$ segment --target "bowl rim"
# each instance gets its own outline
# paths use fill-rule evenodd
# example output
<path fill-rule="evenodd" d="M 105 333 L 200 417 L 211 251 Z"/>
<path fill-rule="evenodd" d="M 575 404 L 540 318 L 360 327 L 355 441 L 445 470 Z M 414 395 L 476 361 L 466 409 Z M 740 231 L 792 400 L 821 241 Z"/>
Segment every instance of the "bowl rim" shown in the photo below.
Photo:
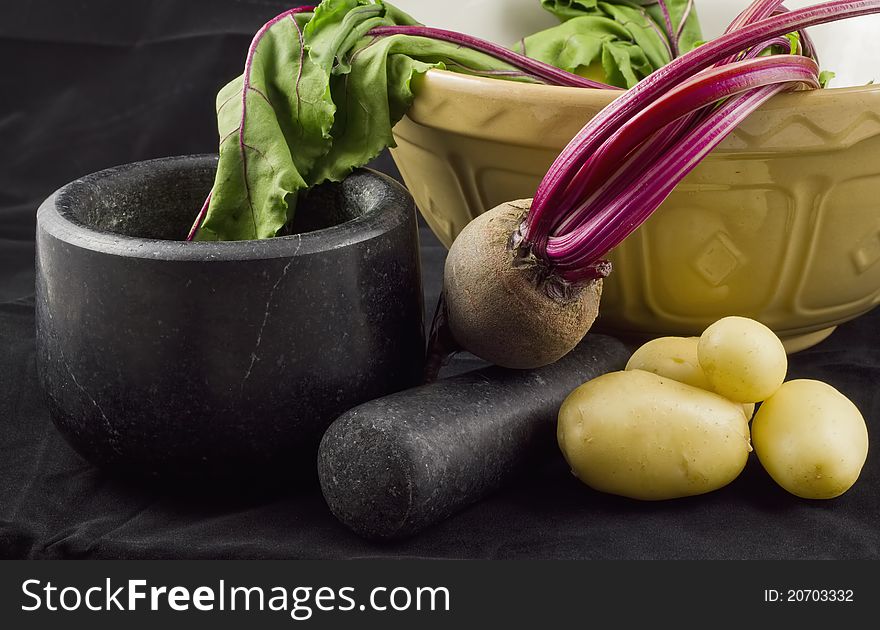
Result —
<path fill-rule="evenodd" d="M 122 257 L 174 261 L 216 262 L 275 259 L 327 252 L 377 238 L 407 222 L 409 212 L 414 213 L 414 201 L 402 185 L 387 175 L 365 167 L 354 170 L 348 177 L 368 179 L 384 187 L 388 195 L 361 215 L 333 226 L 313 231 L 264 239 L 225 241 L 186 241 L 137 237 L 95 228 L 80 221 L 66 203 L 78 188 L 94 188 L 100 183 L 139 171 L 162 170 L 194 170 L 208 167 L 215 168 L 219 157 L 215 154 L 195 154 L 165 157 L 128 163 L 108 168 L 83 176 L 64 185 L 42 202 L 37 211 L 36 220 L 38 241 L 41 233 L 78 248 Z"/>
<path fill-rule="evenodd" d="M 612 90 L 540 84 L 505 80 L 460 73 L 435 68 L 429 70 L 422 78 L 423 84 L 427 83 L 430 87 L 450 90 L 459 93 L 471 93 L 484 90 L 490 93 L 511 92 L 530 101 L 542 101 L 552 95 L 554 101 L 562 100 L 583 103 L 610 103 L 615 95 L 622 94 L 625 90 Z M 857 86 L 846 86 L 788 92 L 774 96 L 770 101 L 783 100 L 797 100 L 812 105 L 821 105 L 832 99 L 854 94 L 880 93 L 880 82 Z M 792 103 L 785 103 L 789 108 Z"/>
<path fill-rule="evenodd" d="M 414 88 L 415 98 L 405 117 L 394 129 L 395 138 L 410 143 L 431 143 L 430 137 L 420 137 L 424 130 L 514 146 L 545 150 L 552 146 L 561 150 L 584 125 L 620 95 L 623 91 L 546 85 L 501 80 L 432 69 L 420 77 Z M 861 86 L 781 93 L 772 97 L 740 124 L 712 155 L 739 154 L 769 155 L 843 150 L 863 140 L 880 135 L 880 83 Z M 790 126 L 804 123 L 819 130 L 810 141 L 793 147 L 788 136 L 777 132 Z"/>

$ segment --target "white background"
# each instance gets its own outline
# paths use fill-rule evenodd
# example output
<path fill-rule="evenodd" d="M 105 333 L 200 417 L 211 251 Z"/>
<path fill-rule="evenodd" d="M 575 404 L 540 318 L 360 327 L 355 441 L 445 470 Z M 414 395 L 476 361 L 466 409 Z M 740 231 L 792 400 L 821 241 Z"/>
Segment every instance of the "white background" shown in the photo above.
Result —
<path fill-rule="evenodd" d="M 507 46 L 526 35 L 558 23 L 551 15 L 542 9 L 538 0 L 389 0 L 426 25 L 455 30 L 485 38 Z M 838 73 L 831 85 L 835 87 L 864 84 L 875 79 L 880 80 L 880 15 L 872 15 L 813 28 L 810 32 L 816 42 L 823 68 Z M 738 12 L 750 4 L 750 0 L 695 0 L 706 38 L 718 36 Z M 785 4 L 790 10 L 817 4 L 818 0 L 788 0 Z"/>

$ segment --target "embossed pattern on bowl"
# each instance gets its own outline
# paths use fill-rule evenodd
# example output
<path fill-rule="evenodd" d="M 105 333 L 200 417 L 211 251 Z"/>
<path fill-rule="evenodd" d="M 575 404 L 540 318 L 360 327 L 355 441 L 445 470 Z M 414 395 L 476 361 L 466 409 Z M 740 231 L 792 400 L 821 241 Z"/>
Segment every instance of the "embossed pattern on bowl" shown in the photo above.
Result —
<path fill-rule="evenodd" d="M 880 302 L 880 85 L 778 95 L 756 112 L 682 182 L 653 217 L 611 255 L 616 269 L 606 285 L 600 324 L 604 329 L 641 336 L 696 334 L 718 317 L 735 314 L 757 318 L 778 332 L 792 352 L 813 345 L 829 334 L 833 327 L 870 310 Z M 610 92 L 519 84 L 432 71 L 424 79 L 411 112 L 395 129 L 394 158 L 429 225 L 447 246 L 470 219 L 504 201 L 531 196 L 552 160 L 584 123 L 614 98 Z"/>

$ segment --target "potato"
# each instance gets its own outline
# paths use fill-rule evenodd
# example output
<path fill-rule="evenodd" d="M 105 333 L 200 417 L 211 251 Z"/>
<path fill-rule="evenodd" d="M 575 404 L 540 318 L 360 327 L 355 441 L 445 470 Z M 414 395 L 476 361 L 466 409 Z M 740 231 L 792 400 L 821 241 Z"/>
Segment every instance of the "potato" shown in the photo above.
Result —
<path fill-rule="evenodd" d="M 714 391 L 698 360 L 698 347 L 699 337 L 662 337 L 650 341 L 641 346 L 631 357 L 626 366 L 626 370 L 641 369 L 689 385 L 710 391 Z M 751 420 L 755 409 L 755 403 L 747 403 L 742 406 L 747 419 Z"/>
<path fill-rule="evenodd" d="M 748 423 L 741 406 L 718 395 L 640 370 L 609 373 L 585 383 L 568 396 L 560 409 L 557 436 L 559 445 L 574 474 L 587 485 L 597 490 L 643 500 L 662 500 L 705 493 L 722 487 L 736 478 L 744 468 L 750 449 Z"/>
<path fill-rule="evenodd" d="M 827 499 L 836 497 L 847 491 L 856 481 L 866 460 L 868 448 L 868 435 L 865 421 L 856 406 L 845 396 L 828 384 L 812 380 L 794 380 L 784 384 L 775 394 L 764 402 L 755 416 L 752 427 L 755 450 L 762 465 L 778 484 L 796 496 L 811 499 Z"/>
<path fill-rule="evenodd" d="M 641 346 L 632 356 L 626 366 L 626 370 L 644 370 L 695 387 L 711 391 L 711 386 L 702 368 L 699 363 L 697 353 L 698 337 L 661 337 L 648 342 Z"/>
<path fill-rule="evenodd" d="M 698 345 L 698 359 L 714 391 L 734 401 L 742 403 L 753 403 L 763 401 L 774 393 L 783 383 L 787 370 L 787 355 L 780 339 L 768 328 L 757 321 L 741 317 L 726 317 L 710 325 L 701 336 Z"/>

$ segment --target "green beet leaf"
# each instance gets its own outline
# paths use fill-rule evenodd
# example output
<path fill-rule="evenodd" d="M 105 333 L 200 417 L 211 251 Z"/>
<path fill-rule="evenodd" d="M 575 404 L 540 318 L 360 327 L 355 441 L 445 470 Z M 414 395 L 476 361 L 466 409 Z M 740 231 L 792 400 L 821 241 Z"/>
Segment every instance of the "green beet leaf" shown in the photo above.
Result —
<path fill-rule="evenodd" d="M 606 83 L 627 89 L 672 60 L 673 50 L 666 32 L 665 21 L 657 3 L 644 6 L 623 0 L 612 0 L 605 2 L 594 0 L 542 0 L 542 6 L 562 20 L 561 24 L 526 38 L 514 47 L 517 51 L 570 72 L 592 74 L 601 66 Z M 674 28 L 677 32 L 687 12 L 678 43 L 680 52 L 686 52 L 700 44 L 701 32 L 696 13 L 686 0 L 671 0 L 667 3 Z"/>
<path fill-rule="evenodd" d="M 386 147 L 395 145 L 392 133 L 393 125 L 403 117 L 413 101 L 412 83 L 415 78 L 433 68 L 448 69 L 467 74 L 484 75 L 511 70 L 487 55 L 429 38 L 404 35 L 393 35 L 371 40 L 362 40 L 349 56 L 348 62 L 337 67 L 331 80 L 332 99 L 339 109 L 331 133 L 334 140 L 329 152 L 320 159 L 316 165 L 315 176 L 319 181 L 327 180 L 336 181 L 348 174 L 355 165 L 362 165 L 375 157 Z"/>
<path fill-rule="evenodd" d="M 819 80 L 820 85 L 823 89 L 828 88 L 829 84 L 836 76 L 835 72 L 826 70 L 821 72 L 820 71 Z"/>
<path fill-rule="evenodd" d="M 245 73 L 223 88 L 218 95 L 217 102 L 220 159 L 208 211 L 196 237 L 202 240 L 241 240 L 275 236 L 292 215 L 295 204 L 295 193 L 307 186 L 306 177 L 317 158 L 329 149 L 331 139 L 329 135 L 335 109 L 326 89 L 326 76 L 318 66 L 304 61 L 305 54 L 301 35 L 308 16 L 291 14 L 279 20 L 258 34 Z"/>
<path fill-rule="evenodd" d="M 282 14 L 255 36 L 244 74 L 223 88 L 218 96 L 219 164 L 207 212 L 195 237 L 201 240 L 237 240 L 270 238 L 282 234 L 294 215 L 298 194 L 324 181 L 338 181 L 394 143 L 391 129 L 413 103 L 412 79 L 432 68 L 447 68 L 478 75 L 512 73 L 521 80 L 527 80 L 507 64 L 485 54 L 447 42 L 409 35 L 372 36 L 367 33 L 376 26 L 414 25 L 418 22 L 388 3 L 363 0 L 324 0 L 313 13 Z"/>
<path fill-rule="evenodd" d="M 690 51 L 704 41 L 697 11 L 693 4 L 692 0 L 668 0 L 666 4 L 670 13 L 673 26 L 676 32 L 680 31 L 678 44 L 680 55 Z M 666 23 L 658 4 L 654 3 L 644 7 L 652 17 L 656 23 L 662 26 Z M 681 25 L 683 16 L 685 19 L 683 28 Z"/>

